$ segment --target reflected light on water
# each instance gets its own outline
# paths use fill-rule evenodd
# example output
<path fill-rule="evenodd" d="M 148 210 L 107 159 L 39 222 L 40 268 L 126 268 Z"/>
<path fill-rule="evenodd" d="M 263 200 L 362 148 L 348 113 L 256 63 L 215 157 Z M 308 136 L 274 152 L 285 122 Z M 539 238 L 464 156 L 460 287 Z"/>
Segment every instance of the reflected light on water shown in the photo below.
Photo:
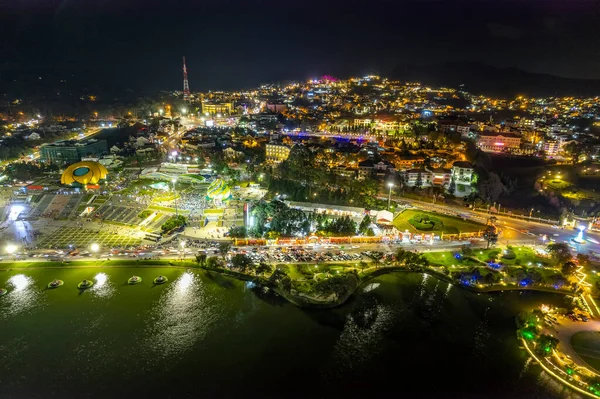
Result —
<path fill-rule="evenodd" d="M 107 282 L 108 278 L 108 276 L 104 273 L 99 273 L 94 277 L 96 281 L 96 287 L 99 288 L 103 286 Z"/>
<path fill-rule="evenodd" d="M 20 274 L 12 277 L 8 280 L 8 283 L 14 286 L 15 291 L 18 292 L 23 290 L 27 288 L 31 283 L 31 279 L 24 275 Z"/>
<path fill-rule="evenodd" d="M 40 295 L 40 291 L 35 289 L 34 285 L 34 281 L 32 278 L 22 274 L 18 274 L 9 278 L 7 283 L 14 288 L 6 297 L 5 306 L 0 311 L 0 320 L 6 318 L 28 311 L 36 307 L 45 306 L 45 297 Z"/>
<path fill-rule="evenodd" d="M 194 279 L 192 274 L 188 272 L 184 272 L 181 276 L 176 282 L 176 286 L 178 291 L 182 293 L 186 291 L 192 284 Z"/>
<path fill-rule="evenodd" d="M 99 273 L 94 277 L 95 283 L 91 290 L 94 296 L 106 298 L 111 296 L 117 291 L 110 283 L 108 274 L 103 273 Z"/>
<path fill-rule="evenodd" d="M 213 324 L 221 317 L 221 313 L 212 303 L 211 298 L 207 296 L 201 279 L 192 272 L 184 272 L 165 290 L 158 303 L 148 320 L 148 329 L 145 334 L 149 345 L 157 359 L 166 359 L 180 356 L 191 349 L 196 343 L 202 340 L 211 329 Z"/>

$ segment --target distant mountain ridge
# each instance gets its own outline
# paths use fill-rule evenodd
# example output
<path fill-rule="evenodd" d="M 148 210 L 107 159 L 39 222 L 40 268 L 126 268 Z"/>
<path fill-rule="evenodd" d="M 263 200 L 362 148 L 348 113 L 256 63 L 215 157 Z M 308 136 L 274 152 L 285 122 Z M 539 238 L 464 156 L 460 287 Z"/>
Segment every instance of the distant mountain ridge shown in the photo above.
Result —
<path fill-rule="evenodd" d="M 552 96 L 581 96 L 592 97 L 600 95 L 600 80 L 568 78 L 547 74 L 527 72 L 518 68 L 500 68 L 476 62 L 459 62 L 424 66 L 408 65 L 398 65 L 391 74 L 394 79 L 410 81 L 419 81 L 425 84 L 458 88 L 462 84 L 464 90 L 476 94 L 510 98 L 520 95 L 539 97 Z"/>

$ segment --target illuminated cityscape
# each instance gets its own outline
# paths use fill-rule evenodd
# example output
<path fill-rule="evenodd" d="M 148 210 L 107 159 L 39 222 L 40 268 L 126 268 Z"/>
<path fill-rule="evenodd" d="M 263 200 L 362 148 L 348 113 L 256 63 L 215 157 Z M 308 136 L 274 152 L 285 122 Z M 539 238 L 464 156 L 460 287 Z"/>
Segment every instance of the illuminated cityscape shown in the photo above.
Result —
<path fill-rule="evenodd" d="M 43 397 L 129 398 L 134 397 L 363 397 L 395 394 L 414 397 L 599 397 L 600 391 L 600 76 L 594 66 L 598 56 L 574 44 L 582 37 L 597 38 L 592 9 L 580 14 L 578 2 L 541 9 L 528 5 L 435 5 L 320 4 L 309 12 L 290 4 L 181 4 L 173 7 L 142 4 L 131 14 L 135 1 L 110 2 L 76 10 L 73 5 L 15 7 L 6 53 L 9 59 L 0 74 L 0 398 Z M 53 47 L 39 44 L 47 28 Z M 557 44 L 551 53 L 538 37 Z"/>

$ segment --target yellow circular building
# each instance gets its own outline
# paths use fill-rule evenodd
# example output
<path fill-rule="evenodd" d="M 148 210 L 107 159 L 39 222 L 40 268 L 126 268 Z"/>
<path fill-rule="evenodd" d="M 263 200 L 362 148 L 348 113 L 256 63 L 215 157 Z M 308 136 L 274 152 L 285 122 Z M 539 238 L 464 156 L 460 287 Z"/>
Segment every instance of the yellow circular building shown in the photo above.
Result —
<path fill-rule="evenodd" d="M 82 161 L 68 166 L 63 173 L 61 179 L 61 184 L 68 185 L 82 185 L 84 186 L 90 184 L 94 185 L 99 183 L 100 181 L 105 180 L 108 173 L 107 169 L 104 166 L 97 162 L 89 161 Z"/>

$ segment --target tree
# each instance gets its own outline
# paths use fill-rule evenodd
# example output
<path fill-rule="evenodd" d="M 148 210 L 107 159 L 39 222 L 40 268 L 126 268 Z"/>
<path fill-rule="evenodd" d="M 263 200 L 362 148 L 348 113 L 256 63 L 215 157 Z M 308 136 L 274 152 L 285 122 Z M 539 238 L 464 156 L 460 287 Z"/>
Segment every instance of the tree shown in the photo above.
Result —
<path fill-rule="evenodd" d="M 589 255 L 582 254 L 578 253 L 576 257 L 577 259 L 578 264 L 581 266 L 586 267 L 590 265 L 590 259 Z"/>
<path fill-rule="evenodd" d="M 224 258 L 225 256 L 230 250 L 232 246 L 231 242 L 227 241 L 228 242 L 223 242 L 219 243 L 218 248 L 218 250 L 222 257 Z"/>
<path fill-rule="evenodd" d="M 472 254 L 473 250 L 469 244 L 463 244 L 461 247 L 461 254 L 464 256 L 468 256 Z"/>
<path fill-rule="evenodd" d="M 547 246 L 547 250 L 550 255 L 553 259 L 559 263 L 563 263 L 572 260 L 572 255 L 570 249 L 568 245 L 564 243 L 552 243 Z"/>
<path fill-rule="evenodd" d="M 536 341 L 536 345 L 535 349 L 537 353 L 543 356 L 547 356 L 551 354 L 554 349 L 558 346 L 559 340 L 551 335 L 543 334 L 538 337 Z"/>
<path fill-rule="evenodd" d="M 563 264 L 563 265 L 561 269 L 562 274 L 567 277 L 573 275 L 577 269 L 577 265 L 573 262 L 572 261 L 568 261 Z"/>
<path fill-rule="evenodd" d="M 451 180 L 448 187 L 448 190 L 447 190 L 450 195 L 454 195 L 454 194 L 456 190 L 456 184 L 454 176 L 452 176 Z"/>
<path fill-rule="evenodd" d="M 494 284 L 497 280 L 497 274 L 493 272 L 488 272 L 484 277 L 484 282 L 489 285 L 490 285 Z"/>
<path fill-rule="evenodd" d="M 492 172 L 493 173 L 489 173 L 488 178 L 479 182 L 478 187 L 479 194 L 481 198 L 488 202 L 495 202 L 504 191 L 504 186 L 500 178 L 497 174 Z"/>
<path fill-rule="evenodd" d="M 337 218 L 328 223 L 325 227 L 324 230 L 334 235 L 347 236 L 356 234 L 356 223 L 348 216 L 342 216 L 341 218 Z"/>
<path fill-rule="evenodd" d="M 584 150 L 585 147 L 582 144 L 575 141 L 572 141 L 564 145 L 562 149 L 565 153 L 573 158 L 573 163 L 577 163 L 580 155 Z"/>
<path fill-rule="evenodd" d="M 206 263 L 206 267 L 212 269 L 217 269 L 222 267 L 222 261 L 218 257 L 214 256 L 212 257 L 207 258 Z"/>
<path fill-rule="evenodd" d="M 255 270 L 257 275 L 263 275 L 272 271 L 272 267 L 268 264 L 264 262 L 260 262 L 258 266 L 257 266 Z"/>
<path fill-rule="evenodd" d="M 422 188 L 423 184 L 423 180 L 421 170 L 419 170 L 417 174 L 417 177 L 415 183 L 415 187 L 418 189 Z"/>
<path fill-rule="evenodd" d="M 375 263 L 376 268 L 378 268 L 384 255 L 383 252 L 377 251 L 373 251 L 368 255 L 367 255 L 371 260 L 372 258 L 373 263 Z"/>
<path fill-rule="evenodd" d="M 167 233 L 177 228 L 179 228 L 185 226 L 186 222 L 186 218 L 185 217 L 181 215 L 176 215 L 178 216 L 172 216 L 164 222 L 160 229 L 165 233 Z"/>
<path fill-rule="evenodd" d="M 368 235 L 368 230 L 372 227 L 370 227 L 372 222 L 371 218 L 369 214 L 366 214 L 362 220 L 359 226 L 359 232 L 365 235 Z"/>
<path fill-rule="evenodd" d="M 196 259 L 196 263 L 200 266 L 202 266 L 206 263 L 207 257 L 208 256 L 204 253 L 199 253 L 201 254 L 197 254 L 195 258 Z"/>
<path fill-rule="evenodd" d="M 234 238 L 245 238 L 247 235 L 246 227 L 244 226 L 234 226 L 229 229 L 229 237 Z"/>
<path fill-rule="evenodd" d="M 363 270 L 364 272 L 365 267 L 367 267 L 367 263 L 363 261 L 361 261 L 359 262 L 359 266 L 362 272 Z"/>
<path fill-rule="evenodd" d="M 235 254 L 231 259 L 232 266 L 237 269 L 241 272 L 243 273 L 247 271 L 252 265 L 253 263 L 252 261 L 247 255 L 243 254 Z"/>
<path fill-rule="evenodd" d="M 498 234 L 497 229 L 496 227 L 492 225 L 488 225 L 485 229 L 483 235 L 484 238 L 487 242 L 487 248 L 489 248 L 491 244 L 493 246 L 497 243 L 498 239 Z"/>
<path fill-rule="evenodd" d="M 338 275 L 322 280 L 315 284 L 315 291 L 322 296 L 328 296 L 333 294 L 338 298 L 344 295 L 356 287 L 358 281 L 356 275 L 349 273 L 342 275 Z"/>

